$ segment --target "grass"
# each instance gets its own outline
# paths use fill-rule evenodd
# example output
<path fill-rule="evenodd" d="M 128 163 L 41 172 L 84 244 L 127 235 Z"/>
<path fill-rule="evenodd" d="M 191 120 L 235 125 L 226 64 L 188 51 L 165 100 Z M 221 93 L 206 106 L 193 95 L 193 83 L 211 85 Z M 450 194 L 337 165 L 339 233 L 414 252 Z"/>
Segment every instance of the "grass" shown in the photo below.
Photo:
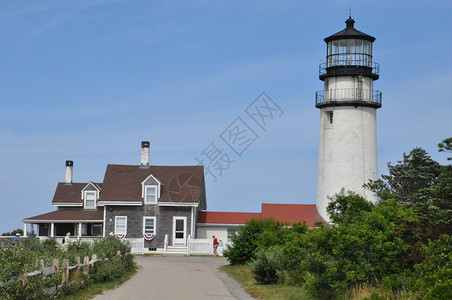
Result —
<path fill-rule="evenodd" d="M 134 276 L 137 271 L 136 267 L 129 272 L 125 273 L 122 277 L 110 282 L 96 283 L 90 284 L 83 288 L 79 290 L 74 294 L 66 295 L 62 295 L 58 297 L 58 299 L 67 300 L 88 300 L 93 298 L 98 295 L 103 293 L 105 291 L 114 289 L 120 286 Z"/>
<path fill-rule="evenodd" d="M 292 300 L 299 299 L 313 300 L 318 298 L 309 295 L 302 287 L 280 284 L 263 285 L 256 282 L 250 269 L 247 265 L 239 265 L 235 266 L 227 265 L 219 268 L 240 283 L 243 288 L 252 296 L 258 299 L 265 300 L 281 300 L 285 299 Z M 335 298 L 337 300 L 346 300 L 350 299 L 357 300 L 371 300 L 394 299 L 399 299 L 410 300 L 415 298 L 404 291 L 395 292 L 378 290 L 371 286 L 364 285 L 355 288 Z"/>
<path fill-rule="evenodd" d="M 258 299 L 267 300 L 284 300 L 315 299 L 307 294 L 302 287 L 279 284 L 263 285 L 257 283 L 253 276 L 253 274 L 247 265 L 239 265 L 235 266 L 227 265 L 219 268 L 240 283 L 243 288 L 252 296 Z"/>

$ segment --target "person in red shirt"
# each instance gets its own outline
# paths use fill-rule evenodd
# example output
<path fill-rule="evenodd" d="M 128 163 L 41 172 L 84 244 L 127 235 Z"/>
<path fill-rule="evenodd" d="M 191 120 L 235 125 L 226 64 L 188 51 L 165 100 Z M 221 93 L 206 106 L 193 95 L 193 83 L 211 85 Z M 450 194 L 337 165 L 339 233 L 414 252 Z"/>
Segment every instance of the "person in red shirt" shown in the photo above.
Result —
<path fill-rule="evenodd" d="M 215 256 L 217 256 L 217 252 L 218 244 L 219 244 L 217 238 L 214 236 L 212 236 L 213 240 L 213 252 Z"/>

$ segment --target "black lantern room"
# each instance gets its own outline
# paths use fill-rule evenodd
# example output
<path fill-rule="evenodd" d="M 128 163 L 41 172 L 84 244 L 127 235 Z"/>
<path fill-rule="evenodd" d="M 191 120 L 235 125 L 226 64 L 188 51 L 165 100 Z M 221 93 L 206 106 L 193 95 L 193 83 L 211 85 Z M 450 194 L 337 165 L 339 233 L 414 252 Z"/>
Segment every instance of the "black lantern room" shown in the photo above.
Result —
<path fill-rule="evenodd" d="M 327 44 L 327 59 L 326 63 L 321 64 L 319 70 L 319 77 L 322 81 L 327 77 L 341 74 L 354 75 L 361 75 L 370 76 L 376 81 L 379 77 L 379 64 L 372 62 L 372 44 L 375 40 L 375 38 L 355 29 L 354 26 L 355 21 L 350 16 L 346 21 L 346 28 L 343 30 L 324 39 Z"/>

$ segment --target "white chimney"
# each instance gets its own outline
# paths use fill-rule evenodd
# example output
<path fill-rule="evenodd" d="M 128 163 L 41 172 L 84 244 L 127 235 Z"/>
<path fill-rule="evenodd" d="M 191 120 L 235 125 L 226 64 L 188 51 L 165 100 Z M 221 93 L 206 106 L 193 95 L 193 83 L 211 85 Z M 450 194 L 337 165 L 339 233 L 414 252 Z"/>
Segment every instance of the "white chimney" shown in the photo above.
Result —
<path fill-rule="evenodd" d="M 148 141 L 142 141 L 141 144 L 141 167 L 147 168 L 148 166 L 149 168 L 149 158 L 150 142 Z"/>
<path fill-rule="evenodd" d="M 66 163 L 65 183 L 68 184 L 72 184 L 73 170 L 73 161 L 67 160 Z"/>

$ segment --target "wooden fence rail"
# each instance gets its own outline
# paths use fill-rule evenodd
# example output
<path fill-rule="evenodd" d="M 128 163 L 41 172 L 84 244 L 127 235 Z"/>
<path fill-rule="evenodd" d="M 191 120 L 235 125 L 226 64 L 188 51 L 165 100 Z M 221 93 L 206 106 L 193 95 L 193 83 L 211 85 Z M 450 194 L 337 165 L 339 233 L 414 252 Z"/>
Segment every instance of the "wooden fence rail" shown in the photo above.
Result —
<path fill-rule="evenodd" d="M 88 275 L 90 266 L 100 261 L 107 261 L 112 259 L 114 257 L 110 258 L 98 259 L 96 254 L 93 254 L 90 261 L 89 256 L 85 256 L 82 264 L 80 257 L 75 257 L 76 263 L 75 265 L 71 266 L 68 259 L 63 259 L 60 269 L 60 259 L 53 259 L 50 267 L 44 267 L 44 260 L 42 259 L 37 260 L 36 265 L 40 269 L 30 272 L 25 272 L 22 277 L 22 284 L 25 285 L 28 278 L 36 276 L 47 276 L 55 273 L 61 270 L 62 274 L 62 280 L 61 285 L 59 285 L 57 289 L 61 288 L 64 285 L 69 283 L 70 279 L 70 271 L 75 269 L 74 278 L 76 281 L 80 276 L 81 269 L 84 275 Z M 123 254 L 118 250 L 115 257 L 121 257 L 125 259 L 130 253 L 128 252 Z M 0 287 L 10 282 L 12 282 L 15 280 L 11 280 L 6 283 L 4 282 L 0 282 Z"/>

